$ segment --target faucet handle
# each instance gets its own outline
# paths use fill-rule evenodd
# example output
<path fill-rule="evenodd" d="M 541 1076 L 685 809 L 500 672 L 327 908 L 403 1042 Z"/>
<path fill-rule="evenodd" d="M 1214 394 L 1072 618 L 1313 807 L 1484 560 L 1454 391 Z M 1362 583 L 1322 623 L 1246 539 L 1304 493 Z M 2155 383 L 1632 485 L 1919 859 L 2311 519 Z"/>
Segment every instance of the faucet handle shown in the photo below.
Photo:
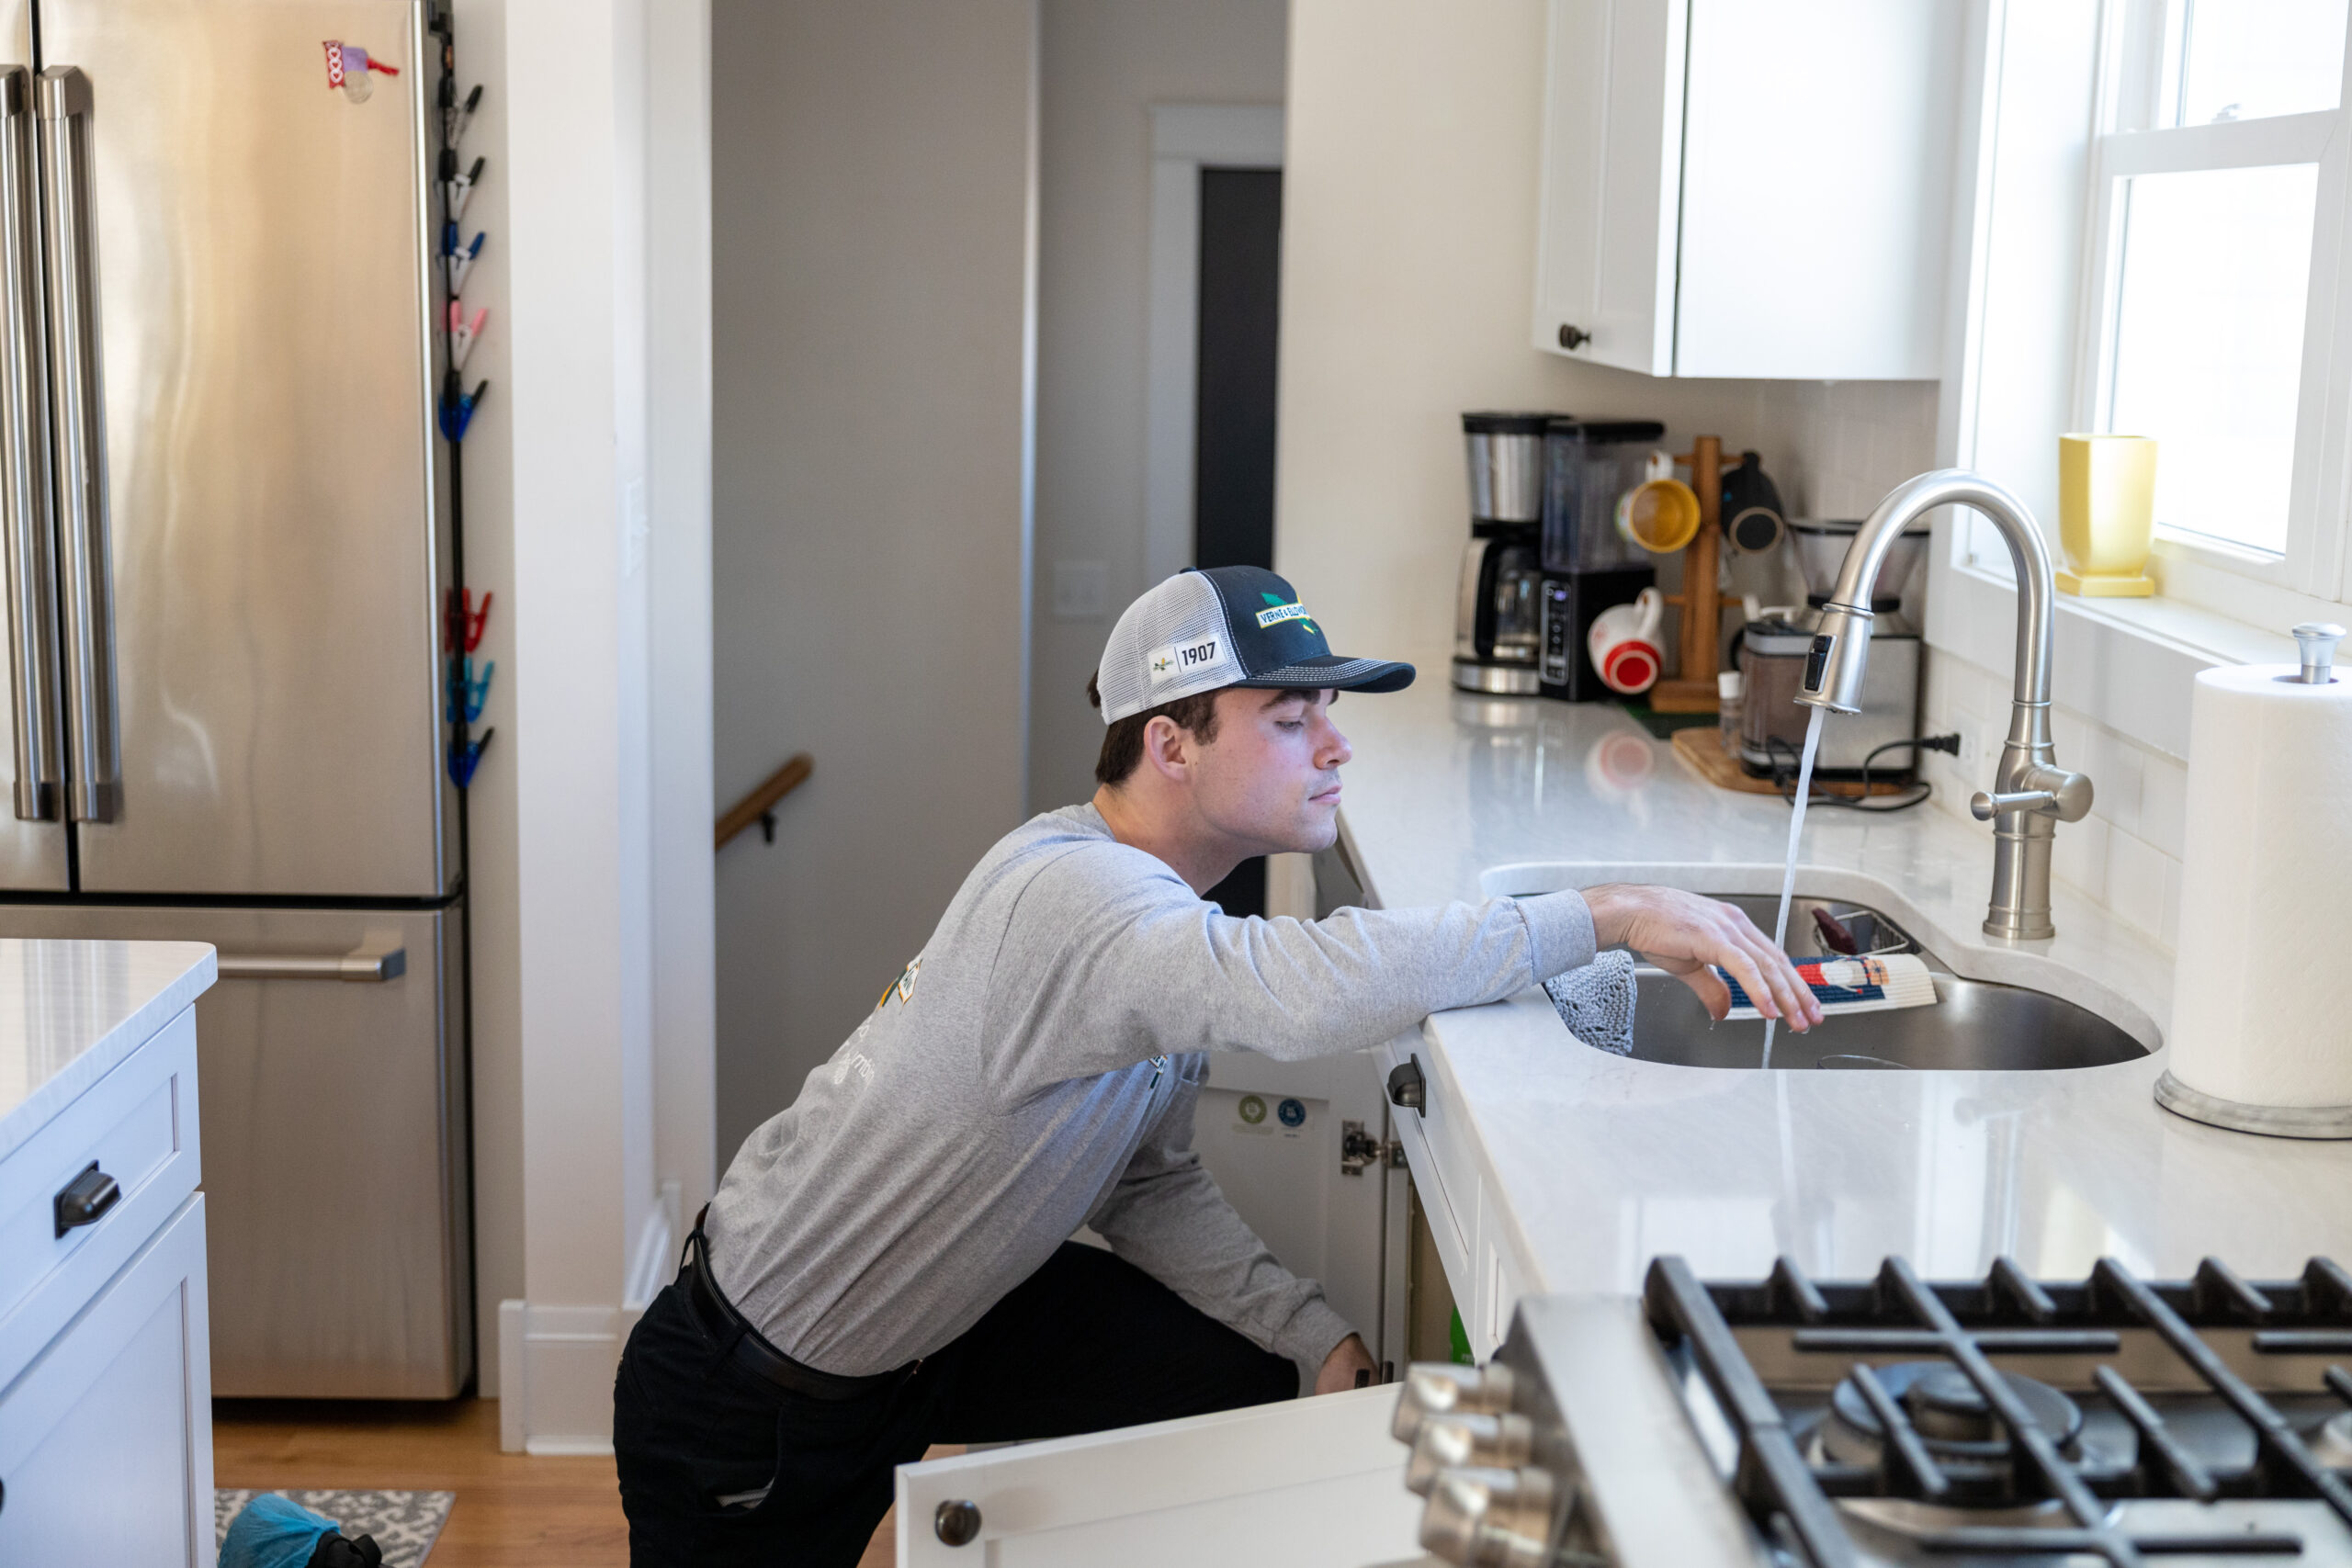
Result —
<path fill-rule="evenodd" d="M 2093 782 L 2085 774 L 2047 767 L 2030 768 L 2018 782 L 2037 786 L 2011 793 L 1977 792 L 1970 801 L 1970 811 L 1977 820 L 1988 820 L 2006 813 L 2030 810 L 2041 811 L 2067 822 L 2078 821 L 2090 811 L 2094 796 Z"/>
<path fill-rule="evenodd" d="M 2301 667 L 2299 678 L 2302 684 L 2325 684 L 2333 682 L 2332 670 L 2336 645 L 2347 635 L 2344 626 L 2330 623 L 2303 623 L 2294 626 L 2291 631 L 2299 645 Z"/>

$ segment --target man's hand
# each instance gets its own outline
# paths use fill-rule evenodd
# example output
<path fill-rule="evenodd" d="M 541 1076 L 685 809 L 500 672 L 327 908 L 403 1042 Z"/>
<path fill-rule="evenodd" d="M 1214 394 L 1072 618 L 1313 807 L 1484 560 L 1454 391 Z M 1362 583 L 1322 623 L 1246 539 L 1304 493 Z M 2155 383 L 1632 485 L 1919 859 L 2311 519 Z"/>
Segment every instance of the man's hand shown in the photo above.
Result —
<path fill-rule="evenodd" d="M 1594 920 L 1597 943 L 1603 948 L 1621 942 L 1681 980 L 1697 994 L 1713 1019 L 1722 1020 L 1730 1009 L 1730 993 L 1712 966 L 1720 965 L 1736 978 L 1765 1017 L 1785 1020 L 1797 1031 L 1805 1031 L 1823 1018 L 1819 1004 L 1788 956 L 1736 907 L 1675 889 L 1612 884 L 1584 890 Z"/>
<path fill-rule="evenodd" d="M 1377 1368 L 1360 1337 L 1351 1333 L 1327 1358 L 1317 1377 L 1314 1393 L 1322 1394 L 1346 1391 L 1356 1387 L 1359 1371 L 1369 1374 L 1367 1381 L 1377 1381 Z"/>

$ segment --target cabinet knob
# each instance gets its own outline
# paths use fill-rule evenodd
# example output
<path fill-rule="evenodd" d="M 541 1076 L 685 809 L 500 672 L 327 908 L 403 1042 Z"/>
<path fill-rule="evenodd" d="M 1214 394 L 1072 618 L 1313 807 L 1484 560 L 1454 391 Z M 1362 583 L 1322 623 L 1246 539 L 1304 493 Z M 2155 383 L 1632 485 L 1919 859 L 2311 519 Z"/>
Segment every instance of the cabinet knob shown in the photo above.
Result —
<path fill-rule="evenodd" d="M 1557 340 L 1561 348 L 1565 350 L 1574 350 L 1591 341 L 1591 333 L 1573 324 L 1563 323 L 1558 328 Z"/>
<path fill-rule="evenodd" d="M 122 1194 L 115 1179 L 100 1170 L 97 1161 L 93 1160 L 75 1179 L 53 1197 L 53 1213 L 56 1237 L 62 1237 L 72 1229 L 97 1223 L 119 1200 Z"/>
<path fill-rule="evenodd" d="M 951 1499 L 939 1503 L 934 1514 L 934 1533 L 939 1540 L 951 1547 L 959 1547 L 971 1542 L 978 1537 L 982 1522 L 980 1509 L 970 1500 Z"/>
<path fill-rule="evenodd" d="M 1387 1091 L 1392 1103 L 1399 1107 L 1420 1111 L 1425 1104 L 1425 1080 L 1416 1055 L 1392 1070 L 1387 1078 Z"/>

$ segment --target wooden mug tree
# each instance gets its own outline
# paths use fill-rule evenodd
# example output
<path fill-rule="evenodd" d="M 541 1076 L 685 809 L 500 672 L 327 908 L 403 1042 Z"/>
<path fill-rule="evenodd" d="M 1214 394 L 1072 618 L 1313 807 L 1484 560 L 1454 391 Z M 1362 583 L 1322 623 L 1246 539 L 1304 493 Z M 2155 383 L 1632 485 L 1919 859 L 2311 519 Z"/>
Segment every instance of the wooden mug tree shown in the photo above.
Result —
<path fill-rule="evenodd" d="M 1658 682 L 1648 694 L 1651 708 L 1659 713 L 1713 713 L 1718 711 L 1721 601 L 1718 584 L 1722 471 L 1727 466 L 1720 436 L 1696 436 L 1691 452 L 1676 456 L 1675 463 L 1689 468 L 1700 511 L 1699 531 L 1684 549 L 1681 592 L 1665 596 L 1665 602 L 1681 610 L 1679 676 Z"/>

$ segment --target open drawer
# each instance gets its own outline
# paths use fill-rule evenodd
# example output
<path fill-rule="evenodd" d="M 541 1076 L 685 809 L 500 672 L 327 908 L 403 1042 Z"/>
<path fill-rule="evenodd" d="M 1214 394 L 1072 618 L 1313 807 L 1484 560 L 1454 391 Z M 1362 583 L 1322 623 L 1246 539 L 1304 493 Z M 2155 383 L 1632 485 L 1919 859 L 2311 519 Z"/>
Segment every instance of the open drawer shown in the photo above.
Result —
<path fill-rule="evenodd" d="M 1392 1385 L 1071 1438 L 1019 1445 L 900 1467 L 897 1473 L 898 1563 L 903 1568 L 1439 1568 L 1416 1544 L 1421 1501 L 1404 1487 L 1407 1450 L 1388 1434 L 1399 1391 Z"/>

